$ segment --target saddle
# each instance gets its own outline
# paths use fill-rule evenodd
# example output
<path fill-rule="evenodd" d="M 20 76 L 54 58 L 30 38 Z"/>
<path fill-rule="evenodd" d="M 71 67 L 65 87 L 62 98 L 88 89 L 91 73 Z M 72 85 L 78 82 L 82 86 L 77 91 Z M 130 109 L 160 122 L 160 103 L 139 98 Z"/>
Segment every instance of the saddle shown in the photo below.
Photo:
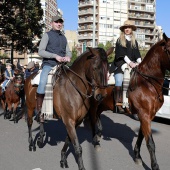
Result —
<path fill-rule="evenodd" d="M 54 114 L 53 107 L 53 88 L 58 78 L 60 77 L 62 70 L 60 66 L 56 66 L 49 72 L 48 77 L 48 78 L 45 90 L 45 96 L 43 101 L 42 108 L 41 112 L 44 114 L 44 118 L 45 120 L 49 120 L 53 118 L 53 112 Z M 40 77 L 42 70 L 39 70 L 32 79 L 31 82 L 32 86 L 37 86 L 39 85 Z"/>

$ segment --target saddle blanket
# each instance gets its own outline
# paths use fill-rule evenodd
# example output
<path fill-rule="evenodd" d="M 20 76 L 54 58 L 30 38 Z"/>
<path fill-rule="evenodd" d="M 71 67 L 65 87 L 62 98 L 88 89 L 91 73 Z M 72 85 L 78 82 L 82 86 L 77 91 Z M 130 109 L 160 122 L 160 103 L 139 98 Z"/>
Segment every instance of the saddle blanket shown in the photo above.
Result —
<path fill-rule="evenodd" d="M 114 85 L 115 83 L 114 73 L 109 74 L 111 75 L 108 74 L 108 85 Z"/>
<path fill-rule="evenodd" d="M 42 106 L 42 110 L 41 111 L 43 115 L 44 113 L 44 119 L 47 120 L 53 119 L 53 91 L 52 78 L 57 68 L 57 66 L 55 67 L 50 71 L 48 75 L 48 79 L 45 90 L 45 95 Z M 34 85 L 38 85 L 40 80 L 41 70 L 40 70 L 38 74 L 34 77 L 35 78 L 31 80 L 31 84 Z"/>

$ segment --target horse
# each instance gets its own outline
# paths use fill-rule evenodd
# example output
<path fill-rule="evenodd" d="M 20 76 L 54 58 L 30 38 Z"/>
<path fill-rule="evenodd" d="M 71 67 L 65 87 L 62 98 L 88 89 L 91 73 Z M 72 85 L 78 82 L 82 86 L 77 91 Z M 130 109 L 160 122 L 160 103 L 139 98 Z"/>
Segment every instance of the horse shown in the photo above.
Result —
<path fill-rule="evenodd" d="M 163 39 L 155 44 L 150 48 L 142 62 L 133 70 L 129 84 L 128 91 L 127 90 L 129 105 L 129 110 L 127 110 L 127 113 L 132 114 L 137 114 L 140 122 L 140 127 L 137 140 L 134 149 L 134 159 L 136 164 L 142 164 L 142 158 L 140 154 L 140 150 L 143 139 L 145 138 L 146 143 L 150 156 L 151 162 L 151 166 L 152 170 L 159 170 L 159 166 L 156 159 L 155 150 L 155 144 L 152 135 L 151 126 L 151 122 L 154 118 L 157 112 L 161 107 L 164 101 L 162 90 L 166 70 L 170 70 L 170 38 L 167 37 L 165 33 L 163 35 Z M 101 132 L 102 128 L 100 120 L 100 115 L 103 111 L 108 110 L 114 110 L 114 106 L 113 93 L 114 86 L 108 86 L 106 90 L 107 92 L 107 96 L 103 101 L 97 102 L 91 99 L 91 106 L 95 106 L 89 110 L 90 120 L 93 127 L 92 127 L 95 145 L 99 145 L 100 141 Z M 98 126 L 95 133 L 95 124 Z"/>
<path fill-rule="evenodd" d="M 4 119 L 10 119 L 12 114 L 13 114 L 13 117 L 14 123 L 17 123 L 16 115 L 17 107 L 19 106 L 21 97 L 25 96 L 24 91 L 24 75 L 22 71 L 18 69 L 15 69 L 14 72 L 14 76 L 13 80 L 10 81 L 8 86 L 7 86 L 5 91 L 4 94 L 5 98 L 3 100 L 5 108 L 4 106 L 3 110 L 4 108 Z"/>
<path fill-rule="evenodd" d="M 60 166 L 63 168 L 68 167 L 66 155 L 67 150 L 70 142 L 72 143 L 78 160 L 78 164 L 79 170 L 85 170 L 83 163 L 82 154 L 82 149 L 77 137 L 76 128 L 80 125 L 84 118 L 87 112 L 90 107 L 90 98 L 93 96 L 97 101 L 102 100 L 106 93 L 99 91 L 107 86 L 107 77 L 108 65 L 107 56 L 113 52 L 113 47 L 106 51 L 102 48 L 94 48 L 88 47 L 86 51 L 79 56 L 73 63 L 70 67 L 65 66 L 67 65 L 62 64 L 59 69 L 61 73 L 58 77 L 55 83 L 53 90 L 53 103 L 55 111 L 57 114 L 58 118 L 62 119 L 67 131 L 67 135 L 65 141 L 64 147 L 62 148 Z M 33 112 L 36 106 L 36 99 L 35 99 L 37 87 L 31 86 L 31 79 L 36 75 L 32 74 L 26 81 L 24 87 L 26 96 L 27 116 L 27 120 L 29 135 L 29 151 L 36 150 L 35 142 L 33 142 L 32 134 L 31 130 L 33 121 Z M 37 140 L 37 144 L 40 149 L 43 143 L 44 130 L 43 126 L 43 122 L 40 122 L 40 135 Z"/>

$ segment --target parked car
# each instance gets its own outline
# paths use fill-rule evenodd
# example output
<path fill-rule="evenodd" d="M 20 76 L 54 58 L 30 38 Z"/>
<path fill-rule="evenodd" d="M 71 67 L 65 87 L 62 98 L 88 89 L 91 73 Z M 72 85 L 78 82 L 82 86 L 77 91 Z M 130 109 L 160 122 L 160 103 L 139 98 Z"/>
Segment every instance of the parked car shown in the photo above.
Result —
<path fill-rule="evenodd" d="M 165 79 L 164 83 L 163 88 L 164 102 L 162 106 L 156 114 L 156 117 L 167 118 L 165 119 L 170 119 L 170 90 L 168 89 L 164 89 L 166 88 L 170 88 L 170 79 Z"/>

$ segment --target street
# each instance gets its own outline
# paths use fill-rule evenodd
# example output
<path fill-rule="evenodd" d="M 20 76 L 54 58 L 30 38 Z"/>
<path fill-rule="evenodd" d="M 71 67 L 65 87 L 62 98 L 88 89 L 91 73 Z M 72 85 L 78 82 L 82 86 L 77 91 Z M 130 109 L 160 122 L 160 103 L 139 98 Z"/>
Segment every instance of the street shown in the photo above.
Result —
<path fill-rule="evenodd" d="M 103 127 L 103 135 L 101 139 L 101 150 L 97 152 L 93 148 L 90 128 L 87 123 L 86 126 L 82 123 L 77 132 L 83 151 L 83 159 L 86 170 L 150 170 L 150 157 L 144 140 L 141 149 L 141 155 L 143 159 L 143 165 L 136 165 L 133 160 L 133 150 L 137 137 L 139 122 L 125 115 L 117 114 L 110 111 L 107 111 L 102 114 L 101 118 Z M 24 119 L 22 119 L 16 124 L 12 121 L 4 120 L 3 115 L 0 114 L 0 170 L 61 170 L 60 165 L 60 157 L 66 134 L 65 128 L 61 120 L 52 120 L 45 124 L 45 129 L 46 135 L 44 138 L 44 147 L 40 149 L 37 147 L 35 152 L 30 152 L 28 149 L 28 134 L 27 125 Z M 153 136 L 156 146 L 156 152 L 157 160 L 161 170 L 168 170 L 170 166 L 170 134 L 169 136 L 170 128 L 168 121 L 164 122 L 157 120 L 152 123 Z M 75 158 L 73 147 L 71 146 L 68 151 L 68 170 L 77 170 L 78 168 Z M 33 123 L 33 137 L 37 137 L 39 130 L 39 125 L 35 120 Z"/>

